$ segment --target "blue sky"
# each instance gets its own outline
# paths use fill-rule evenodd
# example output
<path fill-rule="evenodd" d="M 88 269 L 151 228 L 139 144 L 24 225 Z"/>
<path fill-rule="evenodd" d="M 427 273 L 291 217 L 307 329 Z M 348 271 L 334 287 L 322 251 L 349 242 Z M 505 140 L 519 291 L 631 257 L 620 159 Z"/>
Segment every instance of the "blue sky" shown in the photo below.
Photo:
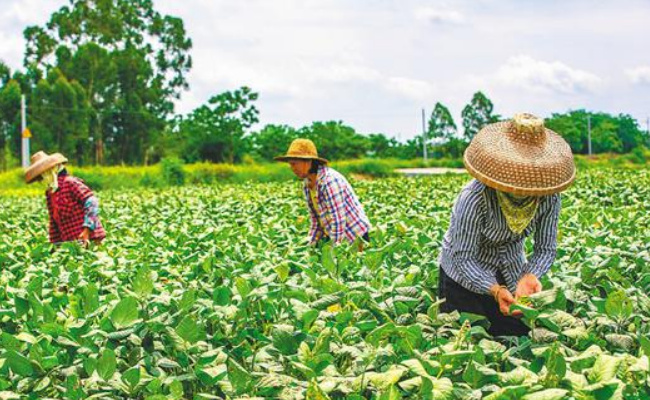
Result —
<path fill-rule="evenodd" d="M 193 40 L 194 67 L 189 75 L 190 89 L 177 105 L 178 112 L 187 112 L 217 93 L 247 85 L 260 92 L 261 123 L 283 123 L 300 126 L 315 120 L 342 120 L 362 132 L 381 132 L 403 139 L 412 137 L 421 131 L 420 114 L 423 106 L 429 113 L 437 100 L 448 105 L 460 126 L 460 111 L 476 90 L 482 90 L 494 101 L 496 113 L 506 116 L 525 111 L 543 116 L 578 108 L 634 115 L 645 128 L 646 118 L 650 116 L 650 0 L 611 1 L 591 0 L 542 1 L 524 0 L 427 1 L 410 0 L 153 0 L 160 11 L 182 17 Z M 64 0 L 4 0 L 0 14 L 0 58 L 13 67 L 21 66 L 24 46 L 22 31 L 27 24 L 44 24 L 51 12 L 68 2 Z"/>

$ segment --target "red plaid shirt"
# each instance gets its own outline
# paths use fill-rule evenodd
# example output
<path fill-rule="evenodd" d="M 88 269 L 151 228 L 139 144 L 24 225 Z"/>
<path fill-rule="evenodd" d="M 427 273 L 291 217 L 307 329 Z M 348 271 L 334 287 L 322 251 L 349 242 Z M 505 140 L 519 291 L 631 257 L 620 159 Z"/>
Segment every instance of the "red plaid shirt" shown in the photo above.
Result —
<path fill-rule="evenodd" d="M 336 245 L 344 238 L 351 242 L 367 233 L 370 228 L 370 223 L 353 189 L 347 180 L 340 173 L 326 166 L 321 166 L 318 171 L 316 184 L 318 203 L 318 216 L 312 202 L 307 184 L 305 182 L 304 192 L 310 213 L 311 221 L 311 227 L 309 235 L 311 243 L 320 240 L 325 232 Z"/>
<path fill-rule="evenodd" d="M 80 179 L 61 173 L 58 177 L 58 189 L 55 193 L 48 189 L 46 192 L 46 196 L 49 219 L 49 232 L 50 242 L 55 243 L 77 240 L 83 229 L 84 217 L 84 204 L 87 199 L 93 196 L 92 190 Z M 91 231 L 89 239 L 94 241 L 104 239 L 106 235 L 101 224 L 98 219 L 95 229 Z"/>

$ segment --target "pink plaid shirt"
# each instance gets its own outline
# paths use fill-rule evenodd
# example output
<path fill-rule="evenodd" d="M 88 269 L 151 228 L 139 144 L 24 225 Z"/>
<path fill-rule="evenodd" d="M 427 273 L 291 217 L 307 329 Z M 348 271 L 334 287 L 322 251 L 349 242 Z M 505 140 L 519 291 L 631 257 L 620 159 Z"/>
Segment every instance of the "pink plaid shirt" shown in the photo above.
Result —
<path fill-rule="evenodd" d="M 353 189 L 347 180 L 340 173 L 326 166 L 322 166 L 318 169 L 316 185 L 318 204 L 315 210 L 306 181 L 304 187 L 304 193 L 310 213 L 311 225 L 309 236 L 312 243 L 321 239 L 325 232 L 335 244 L 340 243 L 344 237 L 350 242 L 366 234 L 370 228 L 370 223 Z M 318 214 L 316 214 L 316 209 L 320 210 Z"/>

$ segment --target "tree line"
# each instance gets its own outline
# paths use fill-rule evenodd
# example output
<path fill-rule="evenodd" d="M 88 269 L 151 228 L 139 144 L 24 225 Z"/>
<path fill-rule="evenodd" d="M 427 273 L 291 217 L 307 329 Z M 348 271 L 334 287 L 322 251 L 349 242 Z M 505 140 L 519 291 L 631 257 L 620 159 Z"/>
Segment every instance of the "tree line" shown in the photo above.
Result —
<path fill-rule="evenodd" d="M 459 157 L 473 136 L 486 124 L 500 120 L 490 99 L 481 92 L 476 92 L 461 113 L 462 123 L 457 125 L 447 107 L 439 102 L 433 106 L 424 135 L 420 133 L 403 143 L 382 132 L 362 134 L 340 121 L 315 122 L 308 126 L 267 125 L 259 129 L 253 129 L 259 121 L 258 93 L 247 87 L 217 94 L 187 115 L 175 115 L 174 102 L 188 86 L 186 77 L 192 66 L 191 41 L 180 18 L 159 13 L 151 0 L 72 0 L 52 14 L 48 22 L 41 26 L 29 26 L 24 31 L 26 46 L 22 70 L 12 71 L 0 60 L 0 168 L 6 169 L 19 163 L 20 149 L 20 98 L 24 95 L 29 106 L 28 125 L 33 134 L 32 150 L 63 151 L 76 165 L 148 164 L 170 156 L 178 156 L 186 161 L 239 162 L 249 159 L 268 160 L 283 152 L 295 137 L 307 137 L 313 139 L 323 154 L 332 159 L 371 157 L 416 158 L 422 156 L 424 136 L 431 157 Z M 587 153 L 587 119 L 592 123 L 592 151 L 625 153 L 649 143 L 648 136 L 630 115 L 613 115 L 578 110 L 550 116 L 546 125 L 562 134 L 577 154 Z"/>

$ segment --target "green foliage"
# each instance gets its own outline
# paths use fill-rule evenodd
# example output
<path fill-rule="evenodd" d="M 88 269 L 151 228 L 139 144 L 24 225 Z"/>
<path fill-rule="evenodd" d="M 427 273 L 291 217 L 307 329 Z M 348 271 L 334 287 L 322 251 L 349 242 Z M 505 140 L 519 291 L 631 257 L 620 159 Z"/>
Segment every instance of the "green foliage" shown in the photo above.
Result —
<path fill-rule="evenodd" d="M 185 180 L 186 174 L 184 170 L 182 161 L 180 159 L 172 158 L 166 158 L 162 160 L 161 165 L 162 175 L 164 180 L 168 185 L 173 186 L 180 186 L 184 184 Z"/>
<path fill-rule="evenodd" d="M 428 137 L 448 140 L 454 138 L 457 132 L 457 128 L 449 109 L 442 104 L 437 102 L 432 112 L 428 123 L 428 127 L 427 131 Z"/>
<path fill-rule="evenodd" d="M 352 246 L 310 248 L 304 240 L 310 222 L 297 182 L 175 187 L 170 189 L 105 190 L 101 193 L 102 217 L 109 234 L 102 246 L 87 250 L 70 243 L 51 252 L 46 240 L 46 214 L 41 197 L 0 196 L 0 248 L 3 283 L 0 288 L 0 383 L 2 396 L 78 399 L 94 398 L 167 399 L 188 398 L 365 399 L 643 399 L 648 397 L 650 288 L 650 218 L 648 214 L 650 179 L 648 170 L 600 170 L 591 168 L 581 172 L 575 185 L 564 196 L 557 258 L 550 273 L 542 278 L 545 290 L 529 297 L 526 320 L 534 328 L 529 337 L 497 339 L 486 336 L 483 319 L 439 312 L 436 294 L 439 249 L 456 195 L 467 182 L 467 174 L 414 179 L 392 178 L 355 182 L 355 188 L 374 226 L 370 244 L 361 254 Z"/>
<path fill-rule="evenodd" d="M 486 97 L 481 91 L 474 93 L 470 103 L 463 108 L 461 115 L 462 115 L 464 132 L 463 134 L 466 140 L 470 141 L 485 125 L 499 121 L 499 116 L 493 114 L 493 104 L 490 99 Z"/>
<path fill-rule="evenodd" d="M 582 110 L 575 110 L 564 114 L 556 113 L 545 121 L 546 126 L 558 133 L 569 143 L 574 153 L 579 154 L 588 154 L 588 118 L 591 118 L 592 138 L 592 153 L 598 153 L 610 152 L 617 153 L 628 153 L 647 144 L 649 139 L 640 128 L 637 121 L 628 115 L 622 114 L 615 116 L 604 113 L 595 113 Z"/>
<path fill-rule="evenodd" d="M 142 163 L 146 150 L 164 126 L 166 119 L 173 110 L 173 101 L 187 85 L 185 77 L 191 66 L 191 40 L 187 38 L 182 20 L 157 12 L 151 1 L 109 0 L 74 0 L 52 14 L 50 20 L 42 26 L 28 26 L 24 32 L 27 43 L 25 55 L 26 77 L 33 89 L 29 103 L 41 108 L 35 128 L 44 140 L 34 149 L 65 150 L 77 160 L 114 163 Z M 63 140 L 61 135 L 72 136 L 74 140 Z"/>
<path fill-rule="evenodd" d="M 236 161 L 239 162 L 246 151 L 243 138 L 247 129 L 258 122 L 258 111 L 254 104 L 259 95 L 246 86 L 234 91 L 230 91 L 219 94 L 210 98 L 207 105 L 200 106 L 191 113 L 177 122 L 177 134 L 178 145 L 184 148 L 183 157 L 188 162 L 204 161 L 232 163 Z"/>

